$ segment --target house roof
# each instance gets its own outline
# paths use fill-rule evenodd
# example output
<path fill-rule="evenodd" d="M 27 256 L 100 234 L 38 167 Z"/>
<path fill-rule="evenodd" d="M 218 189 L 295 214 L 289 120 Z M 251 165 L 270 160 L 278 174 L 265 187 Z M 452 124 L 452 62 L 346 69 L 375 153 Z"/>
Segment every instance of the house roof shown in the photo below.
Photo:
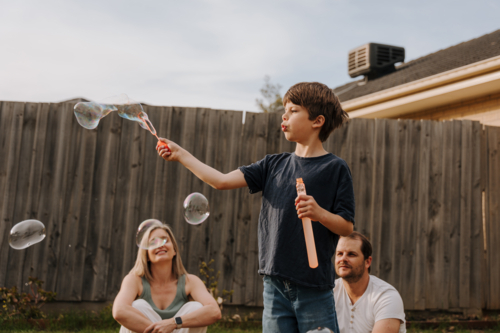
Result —
<path fill-rule="evenodd" d="M 333 89 L 336 94 L 342 102 L 346 101 L 387 89 L 457 68 L 500 55 L 500 29 L 496 31 L 436 52 L 402 64 L 396 67 L 396 71 L 392 73 L 379 78 L 367 81 L 365 85 L 358 85 L 359 82 L 364 82 L 364 79 L 351 82 Z"/>

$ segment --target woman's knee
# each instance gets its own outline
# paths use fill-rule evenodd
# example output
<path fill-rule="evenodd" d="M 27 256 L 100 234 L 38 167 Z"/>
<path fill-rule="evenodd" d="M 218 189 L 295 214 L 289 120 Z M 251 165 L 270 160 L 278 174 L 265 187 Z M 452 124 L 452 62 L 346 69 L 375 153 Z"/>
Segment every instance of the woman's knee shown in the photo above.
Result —
<path fill-rule="evenodd" d="M 145 307 L 151 307 L 148 302 L 143 299 L 138 299 L 132 302 L 132 307 L 133 307 L 140 310 L 141 309 Z"/>
<path fill-rule="evenodd" d="M 178 310 L 178 314 L 185 314 L 190 313 L 197 310 L 202 308 L 203 306 L 200 302 L 194 301 L 190 301 L 183 305 L 179 311 Z"/>

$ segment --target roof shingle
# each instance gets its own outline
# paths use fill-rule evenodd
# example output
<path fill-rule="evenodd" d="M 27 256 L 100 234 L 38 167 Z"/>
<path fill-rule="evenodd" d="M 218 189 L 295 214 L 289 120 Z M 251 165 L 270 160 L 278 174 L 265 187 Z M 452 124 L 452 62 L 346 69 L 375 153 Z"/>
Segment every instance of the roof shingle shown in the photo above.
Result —
<path fill-rule="evenodd" d="M 500 55 L 500 29 L 491 33 L 450 47 L 397 66 L 396 71 L 392 73 L 379 78 L 367 81 L 365 85 L 358 85 L 358 82 L 364 81 L 364 79 L 351 82 L 333 89 L 342 102 L 394 87 L 434 75 Z"/>

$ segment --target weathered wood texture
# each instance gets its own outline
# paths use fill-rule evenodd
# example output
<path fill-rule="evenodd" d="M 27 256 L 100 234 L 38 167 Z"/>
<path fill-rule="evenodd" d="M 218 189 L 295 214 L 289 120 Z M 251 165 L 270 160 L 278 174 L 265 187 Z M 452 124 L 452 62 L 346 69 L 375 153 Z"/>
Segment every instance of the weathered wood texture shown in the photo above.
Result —
<path fill-rule="evenodd" d="M 70 104 L 42 104 L 3 102 L 0 107 L 0 286 L 17 286 L 23 289 L 28 276 L 37 276 L 46 282 L 47 289 L 57 291 L 59 301 L 91 301 L 112 300 L 118 291 L 123 278 L 133 265 L 136 256 L 135 235 L 137 226 L 145 219 L 156 218 L 171 225 L 179 243 L 183 261 L 189 272 L 197 273 L 199 261 L 215 259 L 215 271 L 220 271 L 219 289 L 234 290 L 230 304 L 262 305 L 262 282 L 258 274 L 257 222 L 260 209 L 261 194 L 250 195 L 247 190 L 217 191 L 202 182 L 177 163 L 168 163 L 159 158 L 154 149 L 157 139 L 136 124 L 112 114 L 103 119 L 96 130 L 84 130 L 76 121 Z M 335 131 L 325 143 L 327 150 L 345 159 L 352 170 L 356 200 L 356 229 L 369 237 L 374 245 L 372 273 L 388 281 L 400 291 L 407 309 L 442 309 L 479 308 L 500 309 L 500 265 L 494 257 L 500 241 L 500 130 L 488 127 L 484 132 L 479 123 L 467 121 L 434 122 L 430 121 L 353 119 L 345 126 Z M 144 106 L 159 134 L 177 142 L 202 161 L 225 173 L 263 158 L 267 154 L 294 150 L 294 144 L 286 141 L 280 130 L 280 115 L 247 113 L 244 126 L 241 112 L 192 108 Z M 8 232 L 16 222 L 35 217 L 45 223 L 47 236 L 44 241 L 20 252 L 8 246 Z M 192 192 L 202 192 L 210 202 L 211 215 L 205 223 L 195 227 L 184 222 L 182 204 L 185 197 Z M 483 243 L 483 205 L 485 210 L 486 243 Z M 485 201 L 481 201 L 483 188 Z"/>
<path fill-rule="evenodd" d="M 484 182 L 485 190 L 484 202 L 485 234 L 485 240 L 486 244 L 485 251 L 485 264 L 483 278 L 483 284 L 484 288 L 483 292 L 484 298 L 483 307 L 490 309 L 500 309 L 500 262 L 497 255 L 500 251 L 500 127 L 486 127 L 484 138 L 485 138 L 484 161 L 485 166 L 483 169 L 487 176 Z"/>

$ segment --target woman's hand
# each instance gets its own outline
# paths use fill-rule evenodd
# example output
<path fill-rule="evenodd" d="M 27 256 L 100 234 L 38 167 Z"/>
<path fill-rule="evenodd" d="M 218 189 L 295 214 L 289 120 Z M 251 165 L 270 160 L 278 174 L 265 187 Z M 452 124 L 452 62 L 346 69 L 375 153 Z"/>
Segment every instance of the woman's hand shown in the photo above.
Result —
<path fill-rule="evenodd" d="M 147 327 L 144 331 L 144 333 L 171 333 L 177 326 L 173 318 L 164 320 L 154 323 Z"/>
<path fill-rule="evenodd" d="M 179 160 L 182 155 L 184 151 L 181 147 L 172 141 L 168 140 L 164 138 L 159 138 L 161 142 L 167 143 L 168 147 L 168 148 L 162 145 L 158 144 L 157 145 L 156 149 L 161 157 L 167 161 L 179 161 Z"/>
<path fill-rule="evenodd" d="M 295 201 L 296 208 L 298 216 L 300 219 L 308 217 L 313 221 L 322 221 L 325 214 L 325 209 L 321 208 L 312 196 L 304 194 L 299 194 Z"/>

